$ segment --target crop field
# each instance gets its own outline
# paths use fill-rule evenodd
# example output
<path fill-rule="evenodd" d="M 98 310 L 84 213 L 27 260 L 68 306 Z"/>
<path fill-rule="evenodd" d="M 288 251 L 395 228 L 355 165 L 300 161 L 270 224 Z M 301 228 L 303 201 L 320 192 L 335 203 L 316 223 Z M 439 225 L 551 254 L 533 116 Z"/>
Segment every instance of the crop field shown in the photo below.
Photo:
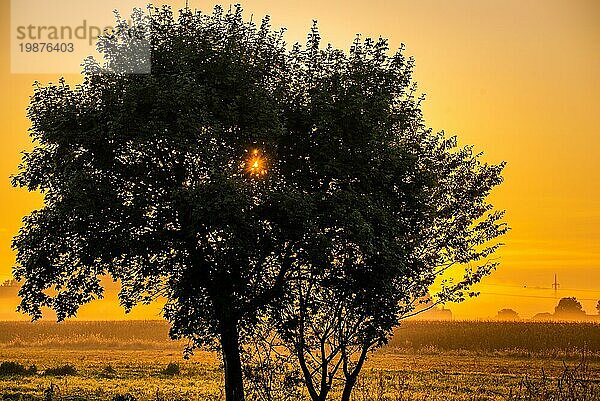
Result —
<path fill-rule="evenodd" d="M 397 331 L 387 346 L 371 355 L 355 391 L 354 399 L 358 401 L 439 400 L 600 400 L 600 324 L 463 322 L 406 322 Z M 85 322 L 60 324 L 41 322 L 37 324 L 9 322 L 0 323 L 0 389 L 0 400 L 208 400 L 224 400 L 221 389 L 222 373 L 218 355 L 207 351 L 197 352 L 189 361 L 182 358 L 183 343 L 168 340 L 168 326 L 163 321 L 143 322 Z M 27 370 L 18 372 L 17 365 Z"/>

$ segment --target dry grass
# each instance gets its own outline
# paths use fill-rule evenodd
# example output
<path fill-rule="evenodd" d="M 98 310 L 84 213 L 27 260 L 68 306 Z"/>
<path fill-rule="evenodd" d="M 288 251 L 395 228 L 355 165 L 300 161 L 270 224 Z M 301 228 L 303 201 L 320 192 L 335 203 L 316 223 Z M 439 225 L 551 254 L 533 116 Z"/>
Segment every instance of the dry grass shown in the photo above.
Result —
<path fill-rule="evenodd" d="M 541 401 L 576 400 L 584 394 L 580 401 L 597 401 L 600 382 L 600 359 L 596 358 L 599 339 L 598 325 L 557 325 L 553 323 L 436 323 L 410 322 L 401 329 L 389 346 L 371 355 L 355 393 L 355 401 L 409 401 L 418 400 L 469 401 L 480 400 Z M 25 366 L 35 365 L 39 372 L 66 365 L 75 366 L 75 376 L 54 377 L 39 375 L 0 377 L 0 400 L 42 400 L 50 395 L 52 400 L 110 400 L 117 395 L 129 394 L 132 398 L 119 401 L 182 400 L 222 400 L 222 373 L 218 356 L 207 352 L 199 352 L 189 360 L 183 360 L 181 344 L 173 344 L 167 337 L 168 326 L 162 322 L 106 322 L 57 324 L 44 322 L 34 325 L 23 323 L 0 323 L 0 362 L 13 361 Z M 584 369 L 575 358 L 585 346 L 592 357 L 587 360 Z M 170 362 L 178 365 L 179 373 L 170 375 L 164 374 Z M 588 386 L 587 394 L 580 391 L 584 385 Z M 512 342 L 495 336 L 513 338 Z M 567 338 L 552 339 L 559 334 Z M 567 361 L 567 372 L 563 360 Z"/>
<path fill-rule="evenodd" d="M 388 346 L 401 352 L 412 352 L 433 354 L 446 353 L 462 354 L 477 353 L 485 355 L 512 356 L 520 357 L 527 356 L 567 359 L 579 359 L 584 350 L 589 359 L 600 359 L 600 323 L 533 322 L 460 321 L 450 322 L 435 322 L 409 321 L 399 326 Z"/>
<path fill-rule="evenodd" d="M 164 321 L 100 321 L 78 322 L 62 322 L 58 324 L 50 321 L 33 322 L 0 322 L 0 347 L 8 347 L 23 348 L 27 347 L 73 349 L 129 349 L 133 350 L 164 349 L 181 350 L 183 342 L 171 341 L 168 337 L 169 325 Z"/>

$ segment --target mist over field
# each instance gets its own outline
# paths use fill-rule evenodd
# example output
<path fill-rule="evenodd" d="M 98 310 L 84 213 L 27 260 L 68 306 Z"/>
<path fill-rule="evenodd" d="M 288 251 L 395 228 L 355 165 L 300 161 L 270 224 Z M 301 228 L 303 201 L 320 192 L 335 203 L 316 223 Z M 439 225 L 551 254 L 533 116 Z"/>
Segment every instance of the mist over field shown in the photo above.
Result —
<path fill-rule="evenodd" d="M 472 401 L 477 393 L 477 400 L 507 400 L 512 391 L 516 394 L 526 377 L 548 392 L 557 391 L 553 379 L 576 373 L 579 380 L 587 380 L 589 400 L 598 400 L 600 395 L 596 384 L 600 379 L 600 325 L 591 323 L 495 322 L 448 322 L 406 321 L 397 329 L 387 345 L 369 357 L 363 378 L 357 390 L 357 399 L 367 401 L 444 399 Z M 80 396 L 87 400 L 110 399 L 120 394 L 128 393 L 140 400 L 171 399 L 221 399 L 219 356 L 215 353 L 200 350 L 188 360 L 183 359 L 182 351 L 186 341 L 173 341 L 168 338 L 168 324 L 163 321 L 135 321 L 53 322 L 44 321 L 35 323 L 21 322 L 0 322 L 0 363 L 15 362 L 26 368 L 34 364 L 38 373 L 33 375 L 4 374 L 0 364 L 0 393 L 5 400 L 23 396 L 39 398 L 53 385 L 59 385 L 62 397 Z M 71 367 L 69 373 L 57 376 L 46 372 Z M 250 398 L 259 401 L 263 398 Z"/>

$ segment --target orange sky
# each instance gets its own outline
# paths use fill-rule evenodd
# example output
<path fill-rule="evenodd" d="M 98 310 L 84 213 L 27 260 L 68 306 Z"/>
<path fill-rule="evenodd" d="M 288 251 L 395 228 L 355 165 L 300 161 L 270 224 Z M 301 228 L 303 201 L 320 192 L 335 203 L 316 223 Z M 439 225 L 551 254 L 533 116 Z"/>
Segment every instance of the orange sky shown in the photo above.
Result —
<path fill-rule="evenodd" d="M 536 312 L 551 311 L 557 302 L 550 288 L 555 272 L 562 287 L 557 296 L 578 296 L 588 313 L 592 313 L 600 292 L 600 131 L 597 121 L 600 111 L 600 3 L 594 0 L 507 0 L 497 1 L 463 0 L 377 1 L 253 0 L 242 3 L 248 15 L 260 16 L 270 13 L 274 25 L 287 27 L 287 42 L 303 41 L 313 19 L 318 19 L 324 40 L 347 50 L 355 33 L 388 37 L 393 48 L 405 42 L 408 54 L 414 56 L 417 64 L 415 76 L 421 90 L 427 94 L 424 112 L 427 123 L 435 129 L 458 135 L 462 144 L 475 144 L 492 163 L 506 159 L 505 182 L 491 197 L 496 206 L 507 210 L 507 220 L 513 229 L 506 237 L 499 270 L 477 287 L 482 293 L 478 299 L 450 306 L 457 318 L 491 318 L 500 308 L 511 307 L 527 318 Z M 15 172 L 22 150 L 30 147 L 25 112 L 33 81 L 56 81 L 57 75 L 10 74 L 9 43 L 9 1 L 1 0 L 2 32 L 0 36 L 0 126 L 2 141 L 0 148 L 0 279 L 9 278 L 14 256 L 9 243 L 19 227 L 21 217 L 40 205 L 40 196 L 11 188 L 8 177 Z M 107 319 L 104 303 L 84 308 L 82 317 Z M 209 11 L 214 3 L 190 0 L 191 7 Z M 0 320 L 14 307 L 0 300 Z M 110 318 L 122 316 L 111 308 Z M 147 309 L 133 316 L 148 316 Z M 77 76 L 66 76 L 71 81 L 79 80 Z M 183 6 L 184 0 L 172 3 Z"/>

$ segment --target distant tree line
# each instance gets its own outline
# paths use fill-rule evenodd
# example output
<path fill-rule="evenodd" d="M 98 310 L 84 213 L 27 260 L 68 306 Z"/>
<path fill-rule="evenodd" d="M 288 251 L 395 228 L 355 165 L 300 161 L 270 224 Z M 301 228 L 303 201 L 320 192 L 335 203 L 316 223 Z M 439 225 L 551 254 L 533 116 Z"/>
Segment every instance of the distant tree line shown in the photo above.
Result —
<path fill-rule="evenodd" d="M 588 315 L 583 309 L 582 304 L 578 301 L 576 297 L 562 297 L 559 301 L 554 310 L 554 314 L 548 313 L 538 313 L 531 319 L 536 320 L 545 320 L 549 319 L 562 320 L 585 320 L 593 317 L 593 315 Z M 521 319 L 517 312 L 512 309 L 506 308 L 499 311 L 496 316 L 496 319 L 501 320 L 513 321 Z M 600 301 L 599 299 L 596 305 L 597 314 L 600 315 Z"/>

